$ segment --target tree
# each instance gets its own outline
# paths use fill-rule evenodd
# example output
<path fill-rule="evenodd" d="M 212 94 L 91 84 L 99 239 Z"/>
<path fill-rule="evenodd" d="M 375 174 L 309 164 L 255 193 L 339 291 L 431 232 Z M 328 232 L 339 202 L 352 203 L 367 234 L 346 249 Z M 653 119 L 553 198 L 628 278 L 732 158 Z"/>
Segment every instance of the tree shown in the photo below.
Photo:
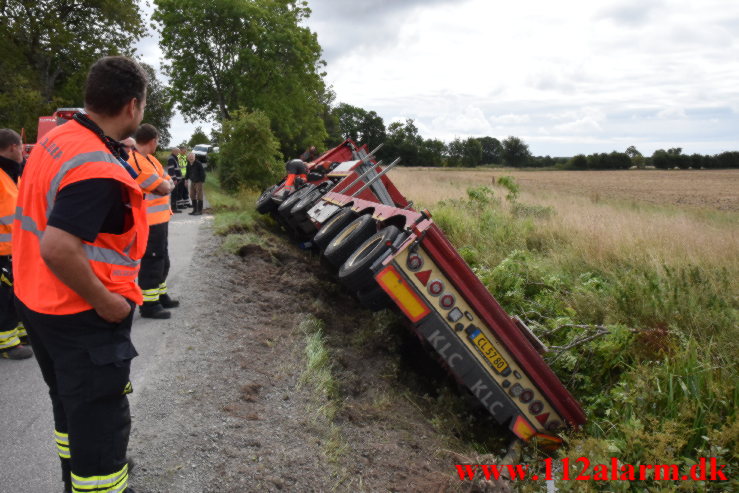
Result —
<path fill-rule="evenodd" d="M 310 12 L 306 3 L 287 0 L 155 0 L 154 20 L 160 23 L 161 36 L 160 44 L 167 62 L 164 68 L 171 81 L 173 94 L 183 115 L 190 120 L 202 119 L 203 115 L 228 120 L 235 109 L 240 107 L 263 111 L 270 119 L 272 130 L 280 141 L 284 154 L 295 155 L 308 146 L 322 143 L 327 135 L 322 117 L 325 107 L 325 88 L 322 71 L 321 49 L 316 36 L 304 24 Z"/>
<path fill-rule="evenodd" d="M 424 166 L 441 166 L 443 163 L 446 146 L 443 141 L 436 139 L 425 139 L 421 144 L 418 159 L 420 164 Z"/>
<path fill-rule="evenodd" d="M 243 109 L 231 112 L 231 118 L 223 121 L 221 135 L 223 141 L 218 156 L 219 181 L 225 190 L 234 191 L 244 187 L 264 188 L 278 180 L 283 171 L 282 164 L 282 155 L 279 150 L 279 143 L 270 129 L 270 120 L 263 111 L 249 112 Z"/>
<path fill-rule="evenodd" d="M 135 41 L 143 34 L 143 25 L 138 4 L 111 0 L 70 1 L 54 0 L 0 0 L 0 71 L 3 75 L 0 85 L 0 120 L 5 125 L 26 127 L 31 139 L 35 141 L 37 117 L 43 114 L 48 114 L 58 106 L 81 106 L 84 81 L 88 70 L 94 61 L 104 55 L 132 53 Z"/>
<path fill-rule="evenodd" d="M 513 167 L 526 166 L 529 162 L 531 155 L 528 145 L 524 141 L 517 137 L 513 136 L 508 136 L 502 143 L 503 150 L 502 154 L 503 162 L 508 165 Z"/>
<path fill-rule="evenodd" d="M 447 151 L 448 155 L 447 165 L 451 167 L 457 167 L 462 166 L 462 163 L 464 155 L 464 144 L 460 138 L 456 138 L 451 141 L 447 147 Z"/>
<path fill-rule="evenodd" d="M 479 166 L 482 162 L 482 146 L 479 139 L 470 137 L 463 142 L 463 157 L 462 162 L 464 166 L 471 167 Z"/>
<path fill-rule="evenodd" d="M 587 169 L 588 165 L 588 161 L 587 157 L 583 154 L 578 154 L 571 159 L 568 163 L 568 167 L 582 170 Z"/>
<path fill-rule="evenodd" d="M 482 153 L 481 164 L 497 164 L 501 162 L 503 149 L 499 140 L 495 138 L 486 136 L 478 139 L 482 147 Z"/>
<path fill-rule="evenodd" d="M 338 120 L 338 124 L 340 132 L 343 138 L 349 138 L 359 143 L 366 144 L 371 148 L 373 148 L 386 140 L 387 135 L 383 119 L 374 111 L 367 111 L 361 108 L 344 103 L 340 103 L 336 108 L 334 112 Z"/>
<path fill-rule="evenodd" d="M 633 166 L 635 166 L 638 168 L 644 168 L 645 164 L 645 159 L 643 155 L 633 145 L 628 147 L 625 152 L 629 157 Z"/>
<path fill-rule="evenodd" d="M 331 87 L 327 87 L 322 98 L 322 106 L 323 108 L 321 116 L 326 130 L 327 136 L 325 140 L 326 147 L 331 148 L 341 143 L 344 139 L 340 129 L 340 122 L 333 105 L 336 97 L 335 93 Z"/>
<path fill-rule="evenodd" d="M 154 68 L 147 64 L 141 63 L 148 76 L 149 82 L 147 90 L 147 100 L 143 122 L 141 123 L 148 123 L 156 127 L 160 134 L 160 145 L 163 149 L 168 146 L 171 139 L 170 128 L 170 124 L 173 113 L 173 109 L 174 103 L 169 92 L 169 89 L 158 80 Z"/>
<path fill-rule="evenodd" d="M 187 144 L 191 148 L 199 144 L 209 144 L 211 141 L 199 125 L 195 130 L 193 134 Z"/>
<path fill-rule="evenodd" d="M 386 144 L 380 152 L 388 161 L 400 157 L 402 165 L 410 166 L 423 164 L 419 158 L 423 141 L 422 137 L 418 134 L 418 129 L 412 119 L 406 119 L 406 122 L 394 122 L 390 124 L 387 130 L 387 139 Z"/>

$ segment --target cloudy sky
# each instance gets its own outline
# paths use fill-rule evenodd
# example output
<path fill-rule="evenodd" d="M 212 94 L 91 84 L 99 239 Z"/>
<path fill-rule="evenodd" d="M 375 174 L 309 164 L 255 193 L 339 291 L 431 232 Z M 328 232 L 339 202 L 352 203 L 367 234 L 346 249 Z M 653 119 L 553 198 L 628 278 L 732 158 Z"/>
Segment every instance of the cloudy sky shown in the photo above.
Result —
<path fill-rule="evenodd" d="M 526 141 L 535 155 L 565 156 L 580 153 L 622 151 L 633 144 L 646 155 L 659 148 L 682 147 L 686 153 L 712 153 L 739 149 L 739 2 L 732 0 L 602 0 L 597 2 L 580 0 L 502 2 L 485 0 L 308 0 L 313 12 L 308 24 L 317 33 L 327 62 L 327 81 L 337 94 L 337 100 L 378 112 L 387 123 L 413 117 L 423 137 L 448 141 L 456 137 L 517 135 Z M 145 39 L 139 45 L 144 60 L 157 66 L 160 56 L 155 40 Z M 189 137 L 194 127 L 177 118 L 171 131 L 176 142 Z"/>

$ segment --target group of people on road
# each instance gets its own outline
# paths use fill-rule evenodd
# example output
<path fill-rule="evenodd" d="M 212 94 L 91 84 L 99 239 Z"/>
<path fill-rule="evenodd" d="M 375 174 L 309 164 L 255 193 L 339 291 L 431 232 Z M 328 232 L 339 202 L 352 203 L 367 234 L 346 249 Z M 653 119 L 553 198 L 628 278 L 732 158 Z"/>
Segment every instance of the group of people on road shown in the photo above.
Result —
<path fill-rule="evenodd" d="M 185 180 L 190 180 L 194 214 L 202 214 L 204 166 L 193 154 L 186 156 L 185 173 L 179 165 L 181 150 L 171 153 L 178 165 L 167 172 L 154 155 L 160 135 L 153 125 L 141 124 L 146 104 L 147 76 L 139 64 L 128 57 L 114 56 L 100 59 L 89 70 L 84 91 L 85 112 L 48 132 L 32 151 L 21 173 L 22 143 L 17 132 L 0 128 L 0 356 L 16 360 L 35 356 L 50 395 L 55 428 L 53 436 L 60 460 L 65 492 L 134 492 L 128 485 L 129 464 L 126 454 L 131 423 L 127 395 L 134 390 L 129 378 L 131 360 L 138 355 L 130 339 L 135 307 L 139 304 L 142 317 L 166 319 L 180 302 L 169 295 L 166 280 L 169 269 L 168 226 L 171 214 L 180 208 L 173 196 L 179 186 L 183 192 Z"/>
<path fill-rule="evenodd" d="M 203 209 L 203 185 L 205 181 L 205 158 L 192 152 L 188 152 L 186 146 L 172 147 L 167 163 L 167 172 L 175 180 L 175 188 L 171 195 L 171 206 L 173 213 L 182 213 L 181 209 L 192 207 L 191 215 L 202 215 Z"/>

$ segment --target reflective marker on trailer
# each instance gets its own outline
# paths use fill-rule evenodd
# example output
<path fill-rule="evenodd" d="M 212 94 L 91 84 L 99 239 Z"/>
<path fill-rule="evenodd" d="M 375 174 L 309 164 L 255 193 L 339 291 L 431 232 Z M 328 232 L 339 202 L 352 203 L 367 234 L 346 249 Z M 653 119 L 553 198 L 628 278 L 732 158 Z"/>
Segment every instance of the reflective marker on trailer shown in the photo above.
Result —
<path fill-rule="evenodd" d="M 422 319 L 429 314 L 431 310 L 407 283 L 391 264 L 384 269 L 376 276 L 376 280 L 386 293 L 392 298 L 405 314 L 412 322 L 416 322 Z"/>
<path fill-rule="evenodd" d="M 519 415 L 512 424 L 511 428 L 514 434 L 523 440 L 527 441 L 537 434 L 536 430 L 523 416 Z"/>

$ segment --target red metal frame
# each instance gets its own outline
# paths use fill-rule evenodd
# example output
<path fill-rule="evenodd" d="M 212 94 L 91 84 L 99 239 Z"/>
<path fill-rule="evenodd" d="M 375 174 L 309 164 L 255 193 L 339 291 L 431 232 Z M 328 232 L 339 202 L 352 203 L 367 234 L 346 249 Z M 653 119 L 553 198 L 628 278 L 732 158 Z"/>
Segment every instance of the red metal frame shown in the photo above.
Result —
<path fill-rule="evenodd" d="M 463 293 L 466 300 L 486 323 L 516 359 L 520 362 L 523 369 L 550 402 L 571 425 L 578 426 L 584 424 L 586 418 L 578 402 L 563 385 L 512 319 L 503 309 L 467 265 L 438 227 L 433 223 L 427 230 L 421 245 L 436 262 L 441 269 L 458 290 Z"/>
<path fill-rule="evenodd" d="M 321 200 L 340 206 L 350 206 L 358 212 L 371 210 L 373 217 L 380 221 L 396 221 L 402 217 L 405 227 L 411 228 L 411 235 L 400 249 L 406 248 L 410 242 L 418 241 L 472 308 L 517 361 L 522 369 L 549 402 L 569 424 L 576 427 L 581 425 L 587 420 L 578 402 L 564 386 L 515 322 L 502 308 L 458 253 L 443 233 L 426 214 L 414 210 L 386 175 L 382 176 L 381 180 L 395 204 L 391 205 L 382 204 L 370 186 L 355 198 L 351 196 L 365 185 L 366 179 L 353 184 L 359 176 L 358 170 L 349 173 L 329 192 Z M 348 139 L 339 147 L 343 149 L 355 144 Z M 330 151 L 315 161 L 320 163 L 332 155 Z M 387 266 L 396 255 L 392 255 L 383 262 Z M 381 168 L 377 166 L 376 171 L 380 172 Z"/>

